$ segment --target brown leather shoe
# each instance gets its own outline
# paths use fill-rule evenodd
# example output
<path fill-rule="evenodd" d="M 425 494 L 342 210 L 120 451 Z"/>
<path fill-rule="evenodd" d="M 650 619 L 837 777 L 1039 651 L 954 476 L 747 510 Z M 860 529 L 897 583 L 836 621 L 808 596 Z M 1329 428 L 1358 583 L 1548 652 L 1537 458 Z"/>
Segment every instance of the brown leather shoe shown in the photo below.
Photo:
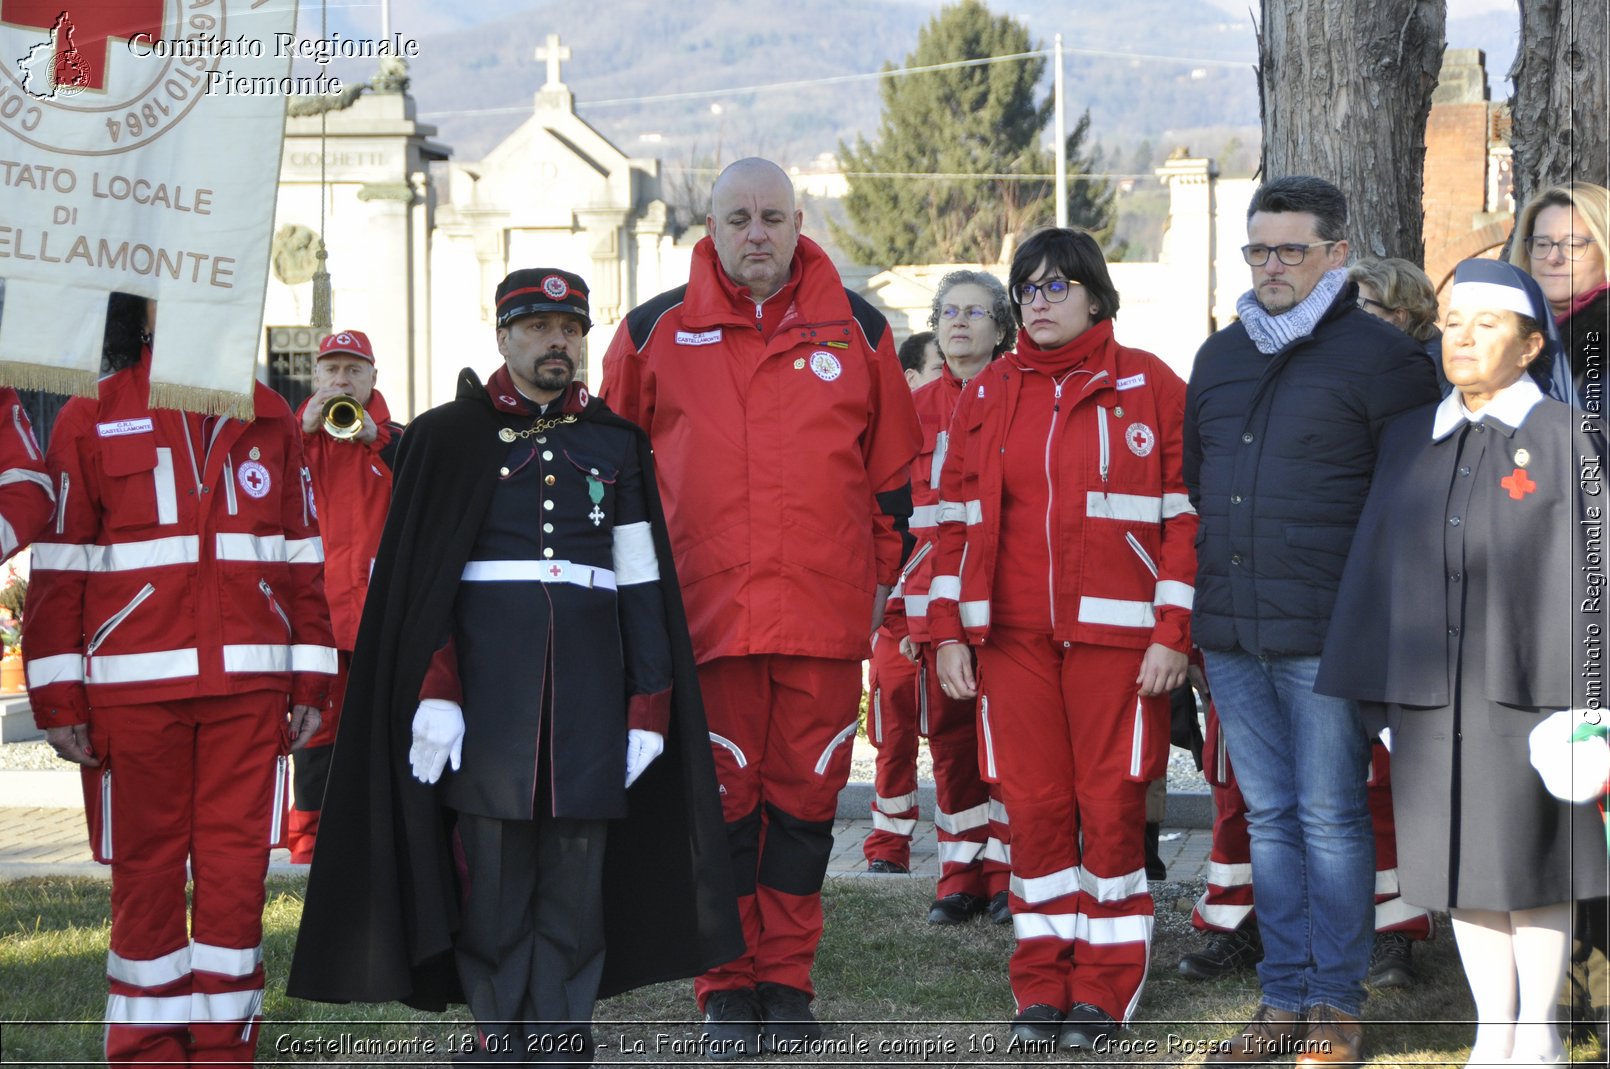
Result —
<path fill-rule="evenodd" d="M 1217 1045 L 1204 1061 L 1209 1064 L 1255 1063 L 1289 1055 L 1298 1048 L 1298 1033 L 1303 1020 L 1302 1015 L 1294 1012 L 1278 1009 L 1267 1004 L 1261 1004 L 1238 1036 Z"/>
<path fill-rule="evenodd" d="M 1363 1025 L 1360 1017 L 1349 1015 L 1328 1005 L 1320 1004 L 1309 1008 L 1306 1014 L 1307 1023 L 1296 1062 L 1297 1066 L 1313 1066 L 1358 1063 L 1362 1062 Z"/>

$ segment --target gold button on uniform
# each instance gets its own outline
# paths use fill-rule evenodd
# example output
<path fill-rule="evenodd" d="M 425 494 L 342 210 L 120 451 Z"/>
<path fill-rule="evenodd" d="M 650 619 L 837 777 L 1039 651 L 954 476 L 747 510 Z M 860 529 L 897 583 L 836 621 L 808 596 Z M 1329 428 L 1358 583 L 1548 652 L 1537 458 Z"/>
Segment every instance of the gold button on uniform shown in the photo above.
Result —
<path fill-rule="evenodd" d="M 554 502 L 551 500 L 544 500 L 543 505 L 544 510 L 552 510 L 554 507 Z"/>
<path fill-rule="evenodd" d="M 549 474 L 544 478 L 545 485 L 552 486 L 556 484 L 556 478 L 553 474 Z"/>
<path fill-rule="evenodd" d="M 554 459 L 552 451 L 544 451 L 541 458 L 545 461 L 551 461 Z"/>
<path fill-rule="evenodd" d="M 542 552 L 545 558 L 551 558 L 555 551 L 551 548 L 544 548 Z"/>
<path fill-rule="evenodd" d="M 550 523 L 545 523 L 543 526 L 544 533 L 553 533 L 554 529 L 553 525 Z"/>
<path fill-rule="evenodd" d="M 510 469 L 507 467 L 500 467 L 499 472 L 500 476 L 507 477 L 510 473 Z"/>

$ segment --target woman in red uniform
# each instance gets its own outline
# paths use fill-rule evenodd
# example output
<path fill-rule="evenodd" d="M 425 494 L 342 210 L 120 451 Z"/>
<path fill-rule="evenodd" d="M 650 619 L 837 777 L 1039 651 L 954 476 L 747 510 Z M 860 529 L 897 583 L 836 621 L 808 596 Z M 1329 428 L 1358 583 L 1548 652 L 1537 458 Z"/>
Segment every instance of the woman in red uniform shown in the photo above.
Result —
<path fill-rule="evenodd" d="M 1168 744 L 1168 692 L 1185 680 L 1197 521 L 1180 472 L 1185 383 L 1156 356 L 1117 344 L 1112 331 L 1119 300 L 1096 241 L 1081 231 L 1049 228 L 1026 240 L 1012 261 L 1009 291 L 1021 330 L 1018 348 L 979 373 L 964 392 L 953 420 L 942 486 L 938 550 L 928 609 L 941 685 L 954 698 L 979 692 L 980 759 L 986 778 L 998 778 L 1013 824 L 1011 905 L 1018 942 L 1009 967 L 1016 1000 L 1013 1037 L 1087 1049 L 1113 1033 L 1134 1013 L 1146 972 L 1153 913 L 1145 875 L 1142 834 L 1146 782 L 1163 774 Z"/>

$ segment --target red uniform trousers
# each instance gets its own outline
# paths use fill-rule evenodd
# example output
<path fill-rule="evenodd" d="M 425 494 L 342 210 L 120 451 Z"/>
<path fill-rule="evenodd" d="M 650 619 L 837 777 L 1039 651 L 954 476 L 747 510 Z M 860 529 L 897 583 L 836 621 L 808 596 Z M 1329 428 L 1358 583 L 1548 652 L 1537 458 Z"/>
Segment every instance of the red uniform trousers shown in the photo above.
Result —
<path fill-rule="evenodd" d="M 814 993 L 810 974 L 822 929 L 821 888 L 831 853 L 838 796 L 848 779 L 861 690 L 861 662 L 785 655 L 753 655 L 714 659 L 698 667 L 732 857 L 740 916 L 747 944 L 744 955 L 704 974 L 694 982 L 700 1008 L 711 992 L 773 982 Z"/>
<path fill-rule="evenodd" d="M 918 667 L 899 653 L 897 641 L 885 628 L 876 632 L 870 662 L 867 737 L 877 751 L 872 812 L 873 829 L 863 842 L 863 854 L 869 862 L 882 858 L 909 868 L 911 839 L 918 819 L 916 767 L 919 735 L 927 733 L 927 709 Z"/>
<path fill-rule="evenodd" d="M 110 862 L 112 874 L 106 1053 L 109 1064 L 252 1063 L 263 1001 L 262 918 L 270 843 L 278 837 L 285 779 L 280 759 L 288 747 L 287 695 L 269 690 L 236 695 L 186 699 L 167 703 L 95 708 L 91 722 L 91 741 L 104 764 L 83 774 L 96 859 Z M 194 909 L 186 928 L 187 861 L 194 881 Z"/>
<path fill-rule="evenodd" d="M 985 898 L 1007 889 L 1010 872 L 1008 817 L 997 785 L 984 783 L 979 770 L 975 700 L 952 700 L 942 693 L 931 661 L 932 647 L 922 646 L 922 660 L 916 666 L 900 654 L 892 637 L 880 630 L 871 661 L 868 736 L 878 748 L 872 816 L 874 829 L 864 841 L 863 852 L 869 861 L 881 857 L 909 865 L 910 842 L 917 821 L 916 776 L 917 736 L 927 736 L 933 765 L 936 800 L 935 824 L 940 864 L 937 898 L 961 892 Z"/>
<path fill-rule="evenodd" d="M 322 713 L 319 731 L 293 756 L 293 788 L 286 820 L 286 841 L 292 863 L 305 864 L 311 863 L 328 775 L 351 663 L 352 651 L 337 649 L 338 672 L 331 682 L 327 701 Z"/>
<path fill-rule="evenodd" d="M 1061 645 L 1048 635 L 994 626 L 977 653 L 981 686 L 982 762 L 995 770 L 1012 823 L 1011 902 L 1017 943 L 1008 969 L 1018 1009 L 1041 1003 L 1066 1011 L 1073 1002 L 1093 1003 L 1120 1021 L 1127 1021 L 1138 1002 L 1146 974 L 1153 923 L 1153 908 L 1145 873 L 1142 829 L 1147 781 L 1160 773 L 1155 760 L 1136 761 L 1137 754 L 1153 752 L 1166 761 L 1166 715 L 1147 719 L 1144 732 L 1163 731 L 1162 739 L 1137 739 L 1137 682 L 1143 651 L 1085 644 Z"/>
<path fill-rule="evenodd" d="M 1205 891 L 1193 908 L 1192 925 L 1200 930 L 1232 931 L 1254 912 L 1249 837 L 1245 803 L 1234 777 L 1233 766 L 1224 761 L 1226 786 L 1211 786 L 1215 815 Z M 1389 751 L 1378 741 L 1372 746 L 1372 764 L 1367 796 L 1376 843 L 1375 931 L 1396 931 L 1415 941 L 1428 939 L 1434 929 L 1429 911 L 1403 901 L 1398 886 L 1395 829 L 1392 807 Z"/>

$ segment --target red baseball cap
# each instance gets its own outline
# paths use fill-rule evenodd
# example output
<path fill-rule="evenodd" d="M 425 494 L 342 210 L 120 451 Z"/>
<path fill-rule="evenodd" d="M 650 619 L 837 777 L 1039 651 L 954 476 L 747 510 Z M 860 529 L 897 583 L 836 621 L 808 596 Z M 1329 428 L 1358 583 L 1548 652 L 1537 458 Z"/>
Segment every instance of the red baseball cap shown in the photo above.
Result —
<path fill-rule="evenodd" d="M 353 330 L 344 330 L 325 336 L 320 343 L 317 358 L 322 358 L 329 355 L 342 353 L 354 355 L 374 365 L 375 359 L 370 341 L 364 332 Z"/>

